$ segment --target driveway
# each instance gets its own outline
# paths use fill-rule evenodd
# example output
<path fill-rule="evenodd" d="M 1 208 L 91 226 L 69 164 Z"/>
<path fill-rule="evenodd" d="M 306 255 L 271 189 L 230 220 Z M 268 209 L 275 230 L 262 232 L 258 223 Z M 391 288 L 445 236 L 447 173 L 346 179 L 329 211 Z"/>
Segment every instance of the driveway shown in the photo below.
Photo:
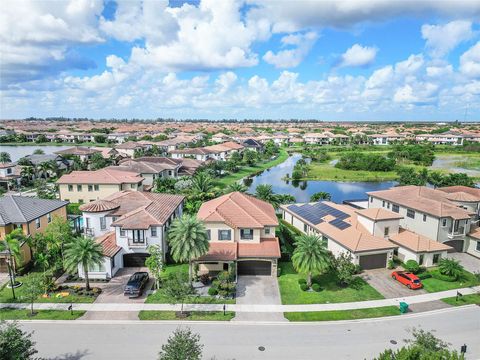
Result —
<path fill-rule="evenodd" d="M 245 304 L 252 305 L 280 305 L 281 301 L 277 278 L 268 276 L 239 276 L 237 283 L 237 292 L 236 303 L 239 305 Z M 286 321 L 282 313 L 247 313 L 237 312 L 236 316 L 233 320 L 240 321 Z"/>
<path fill-rule="evenodd" d="M 381 294 L 386 298 L 395 298 L 416 295 L 424 294 L 427 292 L 423 289 L 415 290 L 411 290 L 406 287 L 398 282 L 393 280 L 390 275 L 391 275 L 392 270 L 384 269 L 373 269 L 371 270 L 366 270 L 360 275 L 364 280 L 373 287 Z"/>
<path fill-rule="evenodd" d="M 9 278 L 8 273 L 0 272 L 0 287 L 9 280 Z"/>
<path fill-rule="evenodd" d="M 467 253 L 451 253 L 446 257 L 451 258 L 460 261 L 460 262 L 466 270 L 472 273 L 480 271 L 480 259 L 473 256 Z"/>

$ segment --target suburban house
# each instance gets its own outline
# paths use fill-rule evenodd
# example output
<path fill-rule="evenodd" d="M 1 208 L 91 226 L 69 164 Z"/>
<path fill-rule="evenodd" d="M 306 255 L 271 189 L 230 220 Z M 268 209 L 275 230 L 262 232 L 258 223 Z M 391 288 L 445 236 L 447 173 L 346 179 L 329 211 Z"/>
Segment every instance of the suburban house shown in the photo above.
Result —
<path fill-rule="evenodd" d="M 112 278 L 120 268 L 145 266 L 145 260 L 148 256 L 148 245 L 159 245 L 165 255 L 167 251 L 166 234 L 173 219 L 182 216 L 184 196 L 126 190 L 112 194 L 101 200 L 91 202 L 80 207 L 83 217 L 85 235 L 93 237 L 103 246 L 104 262 L 99 266 L 89 270 L 89 277 L 96 278 Z M 84 277 L 84 269 L 79 265 L 79 276 Z"/>
<path fill-rule="evenodd" d="M 20 171 L 21 173 L 20 167 L 13 163 L 0 163 L 0 186 L 3 186 L 6 190 L 10 190 L 11 186 L 16 187 L 21 184 L 21 176 Z"/>
<path fill-rule="evenodd" d="M 20 228 L 25 236 L 30 236 L 40 232 L 43 232 L 54 217 L 60 217 L 66 220 L 67 216 L 66 208 L 68 201 L 52 200 L 10 195 L 0 197 L 0 241 L 4 240 L 6 236 L 14 230 Z M 21 245 L 22 263 L 16 265 L 21 266 L 30 262 L 32 257 L 31 250 L 26 242 Z M 0 253 L 0 272 L 7 272 L 7 253 Z"/>
<path fill-rule="evenodd" d="M 190 176 L 194 174 L 200 167 L 204 165 L 204 162 L 199 160 L 187 158 L 176 159 L 172 158 L 164 157 L 148 156 L 140 157 L 133 160 L 135 161 L 139 161 L 151 163 L 164 164 L 173 166 L 178 167 L 176 175 L 179 176 Z"/>
<path fill-rule="evenodd" d="M 279 225 L 273 205 L 240 192 L 233 192 L 201 204 L 197 217 L 204 222 L 209 237 L 210 245 L 208 253 L 196 260 L 200 274 L 210 273 L 214 274 L 224 270 L 229 270 L 230 264 L 236 264 L 236 271 L 238 275 L 260 275 L 277 276 L 277 261 L 281 257 L 279 241 L 275 234 L 275 228 Z"/>
<path fill-rule="evenodd" d="M 348 143 L 349 137 L 346 135 L 338 134 L 334 134 L 330 132 L 324 132 L 322 133 L 307 133 L 303 135 L 303 140 L 305 144 L 314 145 L 327 145 L 335 143 L 344 144 Z"/>
<path fill-rule="evenodd" d="M 170 151 L 172 158 L 192 158 L 201 161 L 206 161 L 211 159 L 216 160 L 226 161 L 234 152 L 241 152 L 244 148 L 244 146 L 232 141 L 223 143 L 204 147 L 182 149 L 174 150 Z"/>
<path fill-rule="evenodd" d="M 79 157 L 81 161 L 89 161 L 93 155 L 93 154 L 102 152 L 99 150 L 97 150 L 90 147 L 85 147 L 77 146 L 70 148 L 62 150 L 55 152 L 55 154 L 57 154 L 61 156 L 77 156 Z"/>
<path fill-rule="evenodd" d="M 474 249 L 478 246 L 477 241 L 471 241 L 471 233 L 476 234 L 475 230 L 478 226 L 478 218 L 480 202 L 480 189 L 467 190 L 473 193 L 467 193 L 465 188 L 452 187 L 452 189 L 447 188 L 442 190 L 429 188 L 422 186 L 400 186 L 388 190 L 369 192 L 368 208 L 384 208 L 402 216 L 400 224 L 404 229 L 409 230 L 435 241 L 452 247 L 451 251 L 467 252 L 479 258 L 480 252 Z"/>
<path fill-rule="evenodd" d="M 74 171 L 68 174 L 62 175 L 57 181 L 59 188 L 60 199 L 76 203 L 85 203 L 105 198 L 119 191 L 125 190 L 142 191 L 144 178 L 135 172 L 126 171 L 113 168 L 105 168 L 94 171 Z"/>
<path fill-rule="evenodd" d="M 149 186 L 153 185 L 156 179 L 163 177 L 177 177 L 178 171 L 180 164 L 159 163 L 144 161 L 140 161 L 137 159 L 125 159 L 117 166 L 106 167 L 109 169 L 114 169 L 131 172 L 137 173 L 144 178 L 143 185 L 145 186 Z"/>
<path fill-rule="evenodd" d="M 401 142 L 406 140 L 406 136 L 402 134 L 373 134 L 371 135 L 367 135 L 368 139 L 369 138 L 373 145 L 389 145 L 389 144 Z"/>
<path fill-rule="evenodd" d="M 194 159 L 198 161 L 206 161 L 214 157 L 214 152 L 203 147 L 200 147 L 196 148 L 192 148 L 178 149 L 169 151 L 169 152 L 173 159 L 180 159 L 189 158 Z"/>
<path fill-rule="evenodd" d="M 212 141 L 216 143 L 222 143 L 230 140 L 231 138 L 231 137 L 225 134 L 220 132 L 221 133 L 217 133 L 213 135 L 212 136 Z"/>
<path fill-rule="evenodd" d="M 60 171 L 65 171 L 69 169 L 73 161 L 65 158 L 57 154 L 31 154 L 33 155 L 28 155 L 22 158 L 23 161 L 28 161 L 32 166 L 36 167 L 42 164 L 47 162 L 51 162 L 55 163 Z M 46 174 L 39 174 L 40 176 L 44 175 L 48 177 L 49 176 L 54 175 L 51 170 Z"/>
<path fill-rule="evenodd" d="M 462 135 L 458 134 L 448 133 L 442 134 L 420 134 L 416 136 L 416 142 L 427 142 L 436 145 L 463 145 L 463 141 L 464 139 Z"/>
<path fill-rule="evenodd" d="M 124 142 L 120 144 L 115 147 L 119 154 L 124 155 L 122 156 L 133 158 L 135 154 L 135 152 L 146 150 L 152 147 L 149 145 L 142 144 L 138 142 L 128 141 L 130 142 Z"/>
<path fill-rule="evenodd" d="M 264 146 L 263 144 L 256 140 L 252 138 L 247 138 L 241 142 L 245 149 L 252 150 L 258 152 L 263 152 Z"/>

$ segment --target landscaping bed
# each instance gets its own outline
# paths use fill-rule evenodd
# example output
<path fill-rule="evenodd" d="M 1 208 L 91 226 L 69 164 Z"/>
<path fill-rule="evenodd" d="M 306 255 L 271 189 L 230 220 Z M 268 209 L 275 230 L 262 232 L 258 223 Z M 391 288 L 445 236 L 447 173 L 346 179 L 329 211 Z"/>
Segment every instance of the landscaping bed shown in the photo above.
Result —
<path fill-rule="evenodd" d="M 19 309 L 5 308 L 0 310 L 0 320 L 73 320 L 77 319 L 85 314 L 85 311 L 73 311 L 73 315 L 71 311 L 58 310 L 36 310 L 34 316 L 30 316 L 30 310 L 24 309 Z"/>
<path fill-rule="evenodd" d="M 387 306 L 383 307 L 363 309 L 341 310 L 329 311 L 307 312 L 285 312 L 284 317 L 290 321 L 324 321 L 347 320 L 392 316 L 401 315 L 398 307 L 394 306 Z"/>
<path fill-rule="evenodd" d="M 438 268 L 433 268 L 426 271 L 427 274 L 431 275 L 431 277 L 421 279 L 424 289 L 428 292 L 438 292 L 442 291 L 468 287 L 479 285 L 480 283 L 473 274 L 463 269 L 462 275 L 457 279 L 450 278 L 444 275 L 440 274 Z M 426 277 L 422 273 L 419 278 Z"/>
<path fill-rule="evenodd" d="M 138 316 L 140 320 L 174 320 L 197 321 L 230 321 L 235 316 L 235 312 L 227 311 L 224 316 L 222 311 L 212 312 L 201 312 L 197 311 L 188 313 L 188 316 L 184 317 L 178 317 L 177 312 L 173 311 L 155 311 L 141 310 Z"/>
<path fill-rule="evenodd" d="M 444 302 L 450 305 L 455 306 L 460 306 L 464 305 L 475 304 L 480 305 L 480 294 L 476 294 L 464 295 L 458 298 L 454 297 L 440 299 Z"/>
<path fill-rule="evenodd" d="M 337 284 L 337 280 L 334 274 L 329 273 L 319 276 L 313 276 L 313 282 L 319 285 L 321 289 L 320 291 L 304 291 L 300 288 L 299 279 L 305 279 L 304 275 L 299 274 L 295 271 L 291 262 L 280 262 L 281 274 L 278 280 L 282 302 L 282 304 L 305 304 L 350 302 L 372 300 L 383 299 L 384 297 L 375 289 L 368 284 L 362 279 L 358 277 L 355 281 L 355 286 L 346 287 L 342 287 Z"/>

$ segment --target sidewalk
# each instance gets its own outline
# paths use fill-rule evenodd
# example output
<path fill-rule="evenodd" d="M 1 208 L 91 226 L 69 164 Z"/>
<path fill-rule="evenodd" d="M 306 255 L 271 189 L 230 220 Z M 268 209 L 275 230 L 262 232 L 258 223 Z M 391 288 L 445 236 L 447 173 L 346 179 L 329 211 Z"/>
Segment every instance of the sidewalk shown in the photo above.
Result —
<path fill-rule="evenodd" d="M 243 312 L 258 312 L 262 313 L 281 312 L 299 312 L 360 309 L 381 307 L 388 306 L 398 306 L 400 302 L 405 302 L 409 304 L 423 303 L 443 299 L 441 298 L 455 297 L 458 291 L 465 295 L 476 293 L 480 292 L 480 286 L 458 289 L 440 292 L 417 295 L 407 297 L 367 301 L 343 303 L 315 304 L 293 305 L 264 305 L 230 304 L 226 304 L 226 311 Z M 171 311 L 179 311 L 182 305 L 158 304 L 126 303 L 101 303 L 85 304 L 75 303 L 72 310 L 99 311 L 109 311 L 136 312 L 144 310 Z M 223 304 L 184 304 L 184 311 L 223 311 Z M 37 310 L 67 310 L 70 304 L 66 303 L 36 303 L 33 307 Z M 22 303 L 4 303 L 0 305 L 0 309 L 7 307 L 21 309 L 30 307 L 30 304 Z"/>

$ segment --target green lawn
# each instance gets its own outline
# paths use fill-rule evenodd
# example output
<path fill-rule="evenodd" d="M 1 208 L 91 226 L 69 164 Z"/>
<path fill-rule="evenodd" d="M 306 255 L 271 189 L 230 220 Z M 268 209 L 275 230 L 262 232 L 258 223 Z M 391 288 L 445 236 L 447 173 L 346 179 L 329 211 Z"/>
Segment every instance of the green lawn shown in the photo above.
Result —
<path fill-rule="evenodd" d="M 399 307 L 393 306 L 384 306 L 386 307 L 370 308 L 366 309 L 346 310 L 329 311 L 307 312 L 285 312 L 283 316 L 290 321 L 323 321 L 346 320 L 353 320 L 357 319 L 381 317 L 400 315 Z"/>
<path fill-rule="evenodd" d="M 323 289 L 321 292 L 305 292 L 301 290 L 297 279 L 306 277 L 297 274 L 293 267 L 291 262 L 280 262 L 279 265 L 281 268 L 281 275 L 278 279 L 282 301 L 282 304 L 306 304 L 351 302 L 381 299 L 385 298 L 379 292 L 369 285 L 363 279 L 357 278 L 358 288 L 346 287 L 340 287 L 336 284 L 335 277 L 331 274 L 327 274 L 320 276 L 314 277 L 314 281 L 318 282 Z"/>
<path fill-rule="evenodd" d="M 183 319 L 181 319 L 176 316 L 176 312 L 172 311 L 146 311 L 144 310 L 139 312 L 139 320 L 174 320 L 197 321 L 229 321 L 235 316 L 235 312 L 226 312 L 225 316 L 222 312 L 200 312 L 196 311 L 194 312 L 190 312 L 189 316 Z"/>
<path fill-rule="evenodd" d="M 433 278 L 423 279 L 422 282 L 424 289 L 428 292 L 436 292 L 474 286 L 480 284 L 480 282 L 476 279 L 474 275 L 467 271 L 464 271 L 463 276 L 459 280 L 451 282 L 440 280 Z M 429 273 L 434 274 L 440 271 L 436 268 L 427 270 Z"/>
<path fill-rule="evenodd" d="M 440 300 L 446 303 L 453 306 L 459 306 L 473 304 L 479 304 L 480 306 L 480 294 L 475 294 L 465 295 L 461 297 L 460 296 L 457 302 L 456 297 L 445 298 Z"/>
<path fill-rule="evenodd" d="M 36 315 L 30 317 L 30 310 L 20 309 L 0 309 L 0 320 L 74 320 L 84 315 L 85 311 L 73 311 L 72 315 L 70 311 L 56 310 L 36 310 Z"/>
<path fill-rule="evenodd" d="M 335 167 L 328 162 L 311 162 L 306 180 L 316 180 L 339 181 L 392 181 L 397 179 L 397 173 L 394 171 L 383 172 L 375 171 L 368 171 L 346 170 L 340 169 Z"/>

